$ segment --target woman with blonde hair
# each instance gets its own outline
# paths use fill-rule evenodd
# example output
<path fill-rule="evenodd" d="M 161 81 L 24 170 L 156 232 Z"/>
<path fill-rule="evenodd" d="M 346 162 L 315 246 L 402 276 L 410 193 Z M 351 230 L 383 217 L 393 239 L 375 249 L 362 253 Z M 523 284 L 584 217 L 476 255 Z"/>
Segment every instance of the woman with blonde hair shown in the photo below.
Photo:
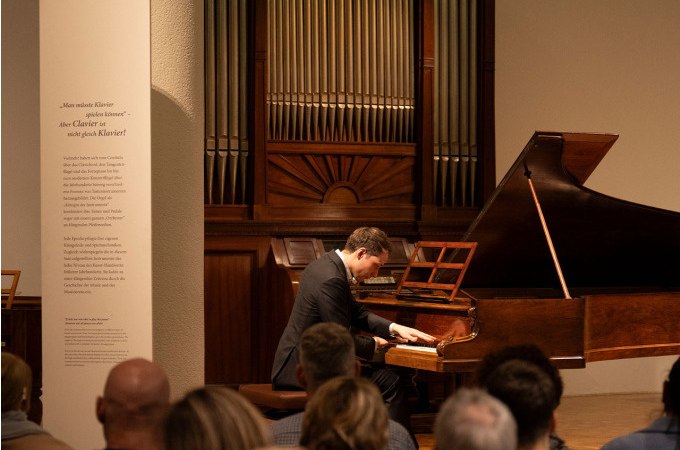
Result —
<path fill-rule="evenodd" d="M 305 410 L 300 445 L 310 450 L 386 450 L 388 441 L 388 413 L 379 391 L 376 386 L 366 379 L 355 377 L 337 377 L 323 384 L 310 399 Z"/>
<path fill-rule="evenodd" d="M 246 450 L 271 446 L 272 442 L 270 432 L 261 413 L 246 399 L 233 390 L 222 387 L 209 386 L 193 390 L 173 405 L 166 419 L 164 431 L 165 450 Z"/>

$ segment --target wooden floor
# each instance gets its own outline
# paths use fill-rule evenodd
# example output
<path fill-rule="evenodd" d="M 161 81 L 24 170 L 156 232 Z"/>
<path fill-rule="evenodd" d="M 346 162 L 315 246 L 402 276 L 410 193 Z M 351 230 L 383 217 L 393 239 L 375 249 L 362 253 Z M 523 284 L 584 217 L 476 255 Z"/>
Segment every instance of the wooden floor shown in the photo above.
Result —
<path fill-rule="evenodd" d="M 662 410 L 661 398 L 660 394 L 619 394 L 564 397 L 557 411 L 556 419 L 557 425 L 557 434 L 565 440 L 567 445 L 573 450 L 587 450 L 598 449 L 605 443 L 613 438 L 642 428 L 660 415 Z M 434 441 L 431 434 L 418 434 L 417 438 L 421 450 L 431 450 L 434 446 Z"/>

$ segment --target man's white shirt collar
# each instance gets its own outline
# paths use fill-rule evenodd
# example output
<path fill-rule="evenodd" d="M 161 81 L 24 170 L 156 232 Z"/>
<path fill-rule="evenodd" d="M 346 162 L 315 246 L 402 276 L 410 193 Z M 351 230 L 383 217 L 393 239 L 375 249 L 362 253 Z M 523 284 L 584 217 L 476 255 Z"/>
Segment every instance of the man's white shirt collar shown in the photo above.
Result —
<path fill-rule="evenodd" d="M 351 284 L 357 284 L 352 282 L 353 277 L 349 268 L 347 262 L 345 258 L 345 255 L 341 250 L 337 249 L 335 251 L 340 258 L 346 270 L 346 274 L 348 282 Z"/>

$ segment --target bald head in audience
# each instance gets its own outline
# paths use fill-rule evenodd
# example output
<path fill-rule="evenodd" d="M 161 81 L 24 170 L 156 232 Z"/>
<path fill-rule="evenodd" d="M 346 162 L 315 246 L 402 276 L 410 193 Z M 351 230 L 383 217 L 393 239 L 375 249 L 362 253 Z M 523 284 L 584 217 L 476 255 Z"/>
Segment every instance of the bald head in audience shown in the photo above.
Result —
<path fill-rule="evenodd" d="M 98 397 L 96 404 L 96 414 L 103 427 L 107 448 L 113 448 L 137 450 L 162 448 L 162 422 L 169 406 L 170 388 L 167 376 L 162 368 L 157 364 L 142 358 L 134 358 L 120 363 L 112 368 L 108 375 L 102 396 Z"/>
<path fill-rule="evenodd" d="M 483 390 L 479 389 L 461 388 L 449 397 L 443 404 L 437 416 L 434 431 L 437 450 L 515 450 L 517 446 L 517 426 L 512 414 L 506 405 Z"/>

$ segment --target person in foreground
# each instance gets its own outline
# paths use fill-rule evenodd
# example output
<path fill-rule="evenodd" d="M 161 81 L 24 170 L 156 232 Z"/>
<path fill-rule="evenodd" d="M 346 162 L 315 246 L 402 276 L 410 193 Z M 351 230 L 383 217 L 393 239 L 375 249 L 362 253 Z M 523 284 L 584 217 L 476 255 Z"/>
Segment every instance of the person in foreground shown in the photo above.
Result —
<path fill-rule="evenodd" d="M 515 359 L 504 362 L 488 375 L 485 386 L 489 393 L 504 403 L 512 413 L 517 425 L 517 449 L 522 450 L 548 450 L 550 446 L 550 435 L 553 431 L 555 426 L 554 415 L 557 399 L 557 395 L 553 382 L 546 373 L 534 364 L 527 361 Z"/>
<path fill-rule="evenodd" d="M 513 450 L 517 448 L 517 430 L 515 420 L 506 405 L 483 390 L 475 388 L 461 388 L 449 397 L 442 405 L 436 419 L 434 433 L 436 450 Z"/>
<path fill-rule="evenodd" d="M 343 376 L 348 377 L 360 375 L 360 365 L 355 356 L 354 342 L 350 333 L 345 327 L 334 323 L 323 322 L 311 326 L 301 335 L 298 352 L 299 360 L 296 372 L 297 379 L 306 390 L 311 399 L 322 384 L 336 377 Z M 270 423 L 275 445 L 282 446 L 295 446 L 299 445 L 305 413 L 301 412 Z M 402 425 L 392 420 L 388 420 L 388 450 L 415 450 L 416 445 L 412 437 Z"/>
<path fill-rule="evenodd" d="M 30 408 L 30 396 L 32 380 L 32 372 L 27 363 L 17 356 L 6 352 L 2 352 L 2 406 L 1 429 L 2 448 L 10 450 L 31 450 L 35 449 L 56 450 L 70 450 L 71 448 L 63 442 L 54 438 L 38 424 L 28 420 L 27 415 Z"/>
<path fill-rule="evenodd" d="M 245 450 L 269 447 L 271 443 L 271 435 L 263 416 L 250 402 L 235 391 L 224 387 L 208 386 L 193 390 L 172 406 L 165 422 L 164 431 L 165 450 Z"/>
<path fill-rule="evenodd" d="M 363 227 L 355 230 L 348 239 L 342 251 L 336 250 L 327 253 L 308 265 L 303 274 L 288 323 L 279 341 L 272 368 L 272 383 L 275 389 L 302 389 L 295 375 L 298 362 L 298 343 L 303 332 L 313 324 L 323 322 L 338 323 L 352 332 L 355 344 L 356 355 L 363 360 L 371 361 L 377 349 L 384 347 L 392 337 L 400 342 L 417 341 L 434 342 L 434 337 L 415 329 L 394 323 L 369 311 L 354 299 L 349 283 L 357 283 L 376 276 L 379 270 L 388 260 L 392 246 L 384 232 L 375 227 Z M 398 374 L 387 368 L 366 367 L 361 375 L 369 378 L 378 386 L 389 409 L 390 417 L 409 429 L 410 423 L 409 413 L 404 402 L 404 395 Z M 359 329 L 374 335 L 368 336 L 355 334 Z"/>
<path fill-rule="evenodd" d="M 485 387 L 487 378 L 498 367 L 505 362 L 516 359 L 526 361 L 534 364 L 544 372 L 551 380 L 555 389 L 556 399 L 554 410 L 558 408 L 564 389 L 563 382 L 558 368 L 554 365 L 550 359 L 538 346 L 531 344 L 521 344 L 503 347 L 499 349 L 486 354 L 478 367 L 476 371 L 476 382 L 478 386 Z M 553 430 L 550 435 L 550 450 L 570 450 L 565 442 L 556 432 L 556 421 L 553 413 Z"/>
<path fill-rule="evenodd" d="M 162 448 L 162 422 L 169 406 L 170 388 L 168 378 L 160 365 L 142 358 L 133 358 L 119 363 L 110 370 L 105 383 L 103 395 L 96 399 L 96 415 L 103 428 L 107 449 L 153 450 Z"/>
<path fill-rule="evenodd" d="M 300 445 L 310 450 L 387 450 L 388 434 L 388 415 L 381 396 L 376 386 L 366 379 L 354 377 L 337 377 L 323 384 L 308 403 L 303 423 Z"/>
<path fill-rule="evenodd" d="M 664 414 L 645 428 L 630 434 L 618 437 L 605 444 L 601 450 L 626 450 L 647 449 L 670 450 L 680 450 L 680 356 L 673 365 L 667 379 L 663 384 L 662 393 L 662 400 L 664 408 Z"/>

